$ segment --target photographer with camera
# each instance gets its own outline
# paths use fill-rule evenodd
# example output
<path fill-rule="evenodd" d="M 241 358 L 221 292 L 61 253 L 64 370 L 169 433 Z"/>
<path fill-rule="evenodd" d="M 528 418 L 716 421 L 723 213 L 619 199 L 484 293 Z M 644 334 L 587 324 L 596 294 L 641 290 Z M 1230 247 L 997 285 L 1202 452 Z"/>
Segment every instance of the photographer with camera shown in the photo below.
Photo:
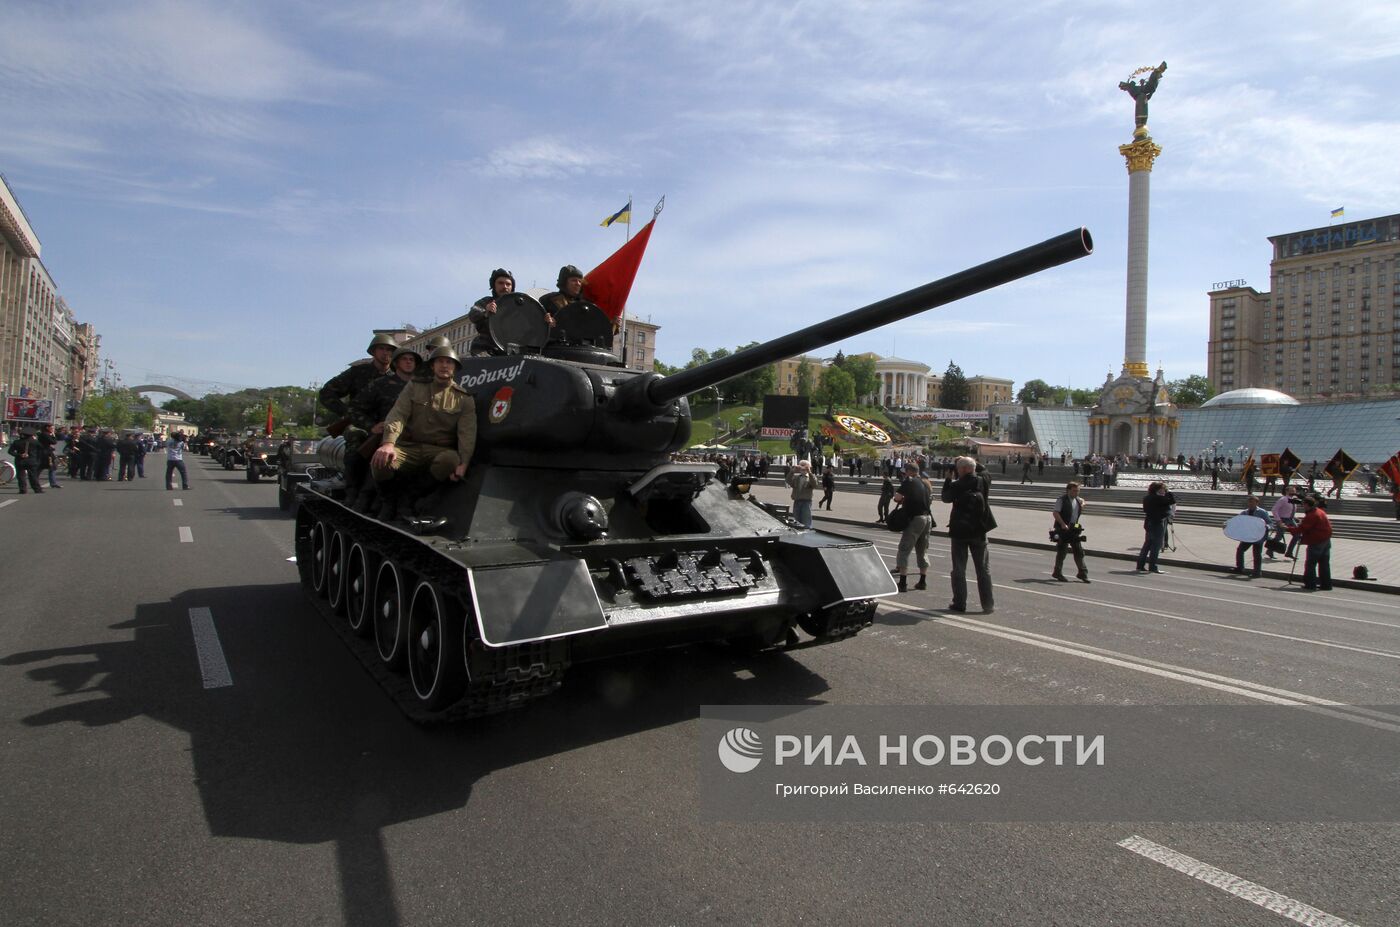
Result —
<path fill-rule="evenodd" d="M 1078 579 L 1084 583 L 1090 583 L 1086 568 L 1083 550 L 1084 532 L 1078 523 L 1085 503 L 1079 496 L 1081 487 L 1078 482 L 1072 481 L 1066 484 L 1065 493 L 1057 498 L 1053 511 L 1054 523 L 1050 532 L 1050 539 L 1057 543 L 1055 565 L 1051 576 L 1059 582 L 1068 582 L 1061 569 L 1067 552 L 1072 552 Z"/>

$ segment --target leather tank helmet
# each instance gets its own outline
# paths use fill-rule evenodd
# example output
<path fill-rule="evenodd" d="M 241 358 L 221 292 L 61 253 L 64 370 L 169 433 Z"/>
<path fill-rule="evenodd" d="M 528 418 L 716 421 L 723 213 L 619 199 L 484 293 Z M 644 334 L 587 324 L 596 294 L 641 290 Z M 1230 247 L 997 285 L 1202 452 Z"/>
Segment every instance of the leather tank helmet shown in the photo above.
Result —
<path fill-rule="evenodd" d="M 565 265 L 560 270 L 556 282 L 556 286 L 562 289 L 566 281 L 574 276 L 583 280 L 585 276 L 575 265 Z"/>
<path fill-rule="evenodd" d="M 509 270 L 502 268 L 496 268 L 490 275 L 488 282 L 488 292 L 494 294 L 495 290 L 495 283 L 497 279 L 504 278 L 509 279 L 512 284 L 512 290 L 516 289 L 516 281 L 513 275 Z"/>

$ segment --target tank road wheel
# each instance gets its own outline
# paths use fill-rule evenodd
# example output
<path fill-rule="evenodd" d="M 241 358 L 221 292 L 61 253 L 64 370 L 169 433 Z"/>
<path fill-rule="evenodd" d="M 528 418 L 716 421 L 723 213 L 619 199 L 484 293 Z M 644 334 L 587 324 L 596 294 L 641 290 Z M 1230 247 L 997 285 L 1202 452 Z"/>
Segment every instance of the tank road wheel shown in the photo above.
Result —
<path fill-rule="evenodd" d="M 327 547 L 326 574 L 326 593 L 329 604 L 334 612 L 339 613 L 343 612 L 345 586 L 344 579 L 347 545 L 344 531 L 334 531 L 330 536 Z"/>
<path fill-rule="evenodd" d="M 372 585 L 375 577 L 371 567 L 375 565 L 375 557 L 358 542 L 350 547 L 345 560 L 345 584 L 344 599 L 347 621 L 352 631 L 361 636 L 367 636 L 373 628 L 371 618 L 374 599 Z"/>
<path fill-rule="evenodd" d="M 374 585 L 373 610 L 373 628 L 376 647 L 382 661 L 392 667 L 402 664 L 405 647 L 407 622 L 404 612 L 404 578 L 398 566 L 389 558 L 379 565 Z"/>
<path fill-rule="evenodd" d="M 460 698 L 465 688 L 466 670 L 462 637 L 464 616 L 462 610 L 444 596 L 440 588 L 424 580 L 419 583 L 414 593 L 407 623 L 408 629 L 407 639 L 409 676 L 415 693 L 427 709 L 436 710 L 443 709 Z"/>
<path fill-rule="evenodd" d="M 294 531 L 294 548 L 299 576 L 303 587 L 314 592 L 314 571 L 313 534 L 318 524 L 307 508 L 302 508 L 296 515 Z"/>
<path fill-rule="evenodd" d="M 311 557 L 310 570 L 311 585 L 314 592 L 322 596 L 326 594 L 327 564 L 328 529 L 325 523 L 317 519 L 311 528 L 310 539 L 310 553 Z"/>

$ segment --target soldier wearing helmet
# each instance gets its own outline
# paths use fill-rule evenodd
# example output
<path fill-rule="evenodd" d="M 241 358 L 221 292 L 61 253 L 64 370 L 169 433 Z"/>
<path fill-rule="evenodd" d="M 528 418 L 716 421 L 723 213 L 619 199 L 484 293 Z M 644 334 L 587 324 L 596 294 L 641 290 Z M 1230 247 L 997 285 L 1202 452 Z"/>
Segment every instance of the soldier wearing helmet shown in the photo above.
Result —
<path fill-rule="evenodd" d="M 419 353 L 405 346 L 399 348 L 394 352 L 389 373 L 373 380 L 351 403 L 350 415 L 355 433 L 363 432 L 368 436 L 357 445 L 348 445 L 348 450 L 359 452 L 346 456 L 346 471 L 347 483 L 353 481 L 354 487 L 347 495 L 347 502 L 363 513 L 369 511 L 375 485 L 369 478 L 368 460 L 380 445 L 386 418 L 406 385 L 416 381 L 415 374 L 419 371 L 422 359 Z"/>
<path fill-rule="evenodd" d="M 560 269 L 556 283 L 559 289 L 540 298 L 541 305 L 545 308 L 550 326 L 554 327 L 554 316 L 558 311 L 571 303 L 583 300 L 582 291 L 585 281 L 583 273 L 573 265 L 566 265 Z"/>
<path fill-rule="evenodd" d="M 373 380 L 352 402 L 350 408 L 350 418 L 354 426 L 365 431 L 377 445 L 376 436 L 382 434 L 385 419 L 406 384 L 414 380 L 422 361 L 422 355 L 406 346 L 397 348 L 393 354 L 389 373 Z"/>
<path fill-rule="evenodd" d="M 320 403 L 339 419 L 349 419 L 349 403 L 377 377 L 388 373 L 393 355 L 398 345 L 392 335 L 383 333 L 375 335 L 366 350 L 372 359 L 370 364 L 359 363 L 353 364 L 340 374 L 325 383 L 319 394 Z"/>
<path fill-rule="evenodd" d="M 387 374 L 398 343 L 390 334 L 382 333 L 375 335 L 366 350 L 371 359 L 370 363 L 355 363 L 326 383 L 319 393 L 319 402 L 338 419 L 326 428 L 332 436 L 343 435 L 349 452 L 346 457 L 345 473 L 347 494 L 345 503 L 353 505 L 367 473 L 363 458 L 354 453 L 368 437 L 367 430 L 353 426 L 351 405 L 373 382 Z"/>
<path fill-rule="evenodd" d="M 428 471 L 434 486 L 462 479 L 474 451 L 476 440 L 476 400 L 455 382 L 462 363 L 451 347 L 439 347 L 428 357 L 434 378 L 428 383 L 413 381 L 404 387 L 385 420 L 381 443 L 371 459 L 373 473 L 383 495 L 380 517 L 412 515 L 413 492 L 418 486 L 409 477 Z M 400 441 L 406 431 L 412 441 Z"/>
<path fill-rule="evenodd" d="M 475 356 L 501 353 L 490 336 L 490 319 L 497 312 L 496 299 L 515 291 L 515 280 L 511 272 L 503 268 L 498 268 L 491 273 L 488 283 L 490 293 L 474 303 L 468 314 L 468 319 L 475 327 L 476 334 L 470 346 L 470 353 Z"/>

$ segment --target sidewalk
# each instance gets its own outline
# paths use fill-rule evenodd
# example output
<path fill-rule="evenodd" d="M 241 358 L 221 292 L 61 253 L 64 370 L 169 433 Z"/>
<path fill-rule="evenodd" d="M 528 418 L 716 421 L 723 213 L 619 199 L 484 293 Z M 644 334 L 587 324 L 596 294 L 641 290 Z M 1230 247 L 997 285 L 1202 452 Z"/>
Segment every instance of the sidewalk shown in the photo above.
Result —
<path fill-rule="evenodd" d="M 1400 594 L 1400 544 L 1334 538 L 1331 563 L 1334 586 Z M 1169 542 L 1176 550 L 1164 549 L 1159 562 L 1166 568 L 1186 568 L 1225 572 L 1233 568 L 1237 543 L 1225 537 L 1219 528 L 1186 524 L 1173 525 Z M 1087 536 L 1083 547 L 1087 556 L 1134 561 L 1145 537 L 1141 520 L 1116 517 L 1096 518 L 1092 500 L 1085 507 L 1081 522 Z M 992 543 L 1053 551 L 1056 546 L 1048 541 L 1053 500 L 1047 499 L 1042 510 L 997 505 L 994 493 L 991 506 L 1000 527 L 988 536 Z M 814 527 L 824 522 L 838 533 L 843 525 L 881 528 L 875 524 L 878 496 L 841 490 L 837 488 L 831 511 L 814 509 Z M 752 493 L 759 501 L 790 505 L 790 495 L 785 487 L 754 484 Z M 1262 564 L 1264 576 L 1287 581 L 1294 562 L 1281 557 L 1271 562 L 1265 554 Z M 938 526 L 933 534 L 946 536 L 949 506 L 936 500 L 931 507 Z M 1358 581 L 1351 578 L 1354 565 L 1365 564 L 1373 581 Z M 1301 582 L 1303 555 L 1300 549 L 1293 582 Z M 1252 567 L 1251 555 L 1246 551 L 1246 570 Z M 942 481 L 934 480 L 935 499 Z M 1052 557 L 1047 557 L 1047 573 L 1054 562 Z"/>

